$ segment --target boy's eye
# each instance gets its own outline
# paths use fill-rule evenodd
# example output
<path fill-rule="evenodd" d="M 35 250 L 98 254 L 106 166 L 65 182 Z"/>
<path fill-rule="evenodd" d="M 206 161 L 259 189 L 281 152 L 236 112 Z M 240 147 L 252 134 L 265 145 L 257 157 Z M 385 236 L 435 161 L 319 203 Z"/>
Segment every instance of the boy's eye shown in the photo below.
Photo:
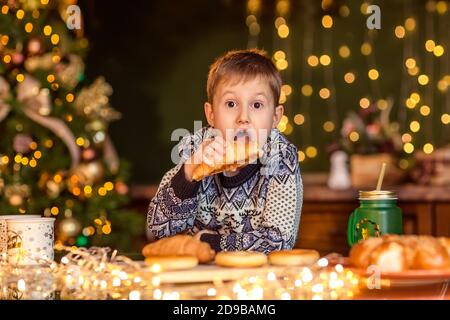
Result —
<path fill-rule="evenodd" d="M 255 109 L 259 109 L 259 108 L 263 107 L 263 104 L 259 102 L 255 102 L 253 105 L 253 106 Z"/>
<path fill-rule="evenodd" d="M 227 101 L 226 104 L 229 108 L 234 108 L 236 105 L 237 104 L 233 101 Z"/>

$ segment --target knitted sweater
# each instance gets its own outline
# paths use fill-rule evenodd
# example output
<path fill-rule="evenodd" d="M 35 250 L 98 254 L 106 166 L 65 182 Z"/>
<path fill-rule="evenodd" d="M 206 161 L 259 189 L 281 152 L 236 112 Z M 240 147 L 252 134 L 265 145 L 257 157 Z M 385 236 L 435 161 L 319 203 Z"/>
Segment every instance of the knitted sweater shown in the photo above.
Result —
<path fill-rule="evenodd" d="M 203 233 L 200 239 L 209 243 L 215 251 L 235 251 L 239 250 L 258 251 L 266 253 L 277 250 L 293 248 L 296 241 L 300 219 L 303 196 L 303 188 L 297 156 L 297 149 L 276 129 L 272 129 L 266 143 L 263 147 L 264 155 L 256 162 L 242 168 L 236 176 L 228 177 L 221 173 L 204 178 L 201 182 L 189 182 L 185 177 L 183 163 L 198 147 L 204 139 L 212 136 L 210 128 L 203 128 L 193 134 L 184 137 L 178 145 L 181 161 L 163 177 L 156 194 L 150 203 L 147 218 L 147 235 L 151 241 L 181 233 L 194 234 L 201 230 L 208 229 L 215 233 Z"/>

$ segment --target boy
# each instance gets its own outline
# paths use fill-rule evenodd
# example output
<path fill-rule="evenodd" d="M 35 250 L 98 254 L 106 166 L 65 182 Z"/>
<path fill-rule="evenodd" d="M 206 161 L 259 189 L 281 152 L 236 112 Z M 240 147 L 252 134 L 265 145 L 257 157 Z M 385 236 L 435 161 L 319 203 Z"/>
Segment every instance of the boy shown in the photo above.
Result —
<path fill-rule="evenodd" d="M 279 72 L 263 51 L 254 49 L 228 52 L 213 63 L 208 74 L 207 89 L 208 101 L 204 105 L 205 116 L 210 127 L 199 130 L 192 135 L 183 138 L 179 145 L 179 149 L 182 155 L 181 161 L 163 177 L 156 195 L 149 205 L 148 218 L 148 236 L 151 241 L 181 233 L 190 234 L 210 244 L 215 251 L 232 251 L 243 250 L 263 252 L 267 254 L 274 250 L 292 249 L 296 241 L 300 218 L 303 196 L 303 189 L 297 157 L 297 149 L 276 129 L 284 111 L 284 107 L 278 104 L 282 82 Z M 195 168 L 202 162 L 212 166 L 223 160 L 231 141 L 242 138 L 256 140 L 264 153 L 259 159 L 236 170 L 210 175 L 197 182 L 192 179 Z"/>

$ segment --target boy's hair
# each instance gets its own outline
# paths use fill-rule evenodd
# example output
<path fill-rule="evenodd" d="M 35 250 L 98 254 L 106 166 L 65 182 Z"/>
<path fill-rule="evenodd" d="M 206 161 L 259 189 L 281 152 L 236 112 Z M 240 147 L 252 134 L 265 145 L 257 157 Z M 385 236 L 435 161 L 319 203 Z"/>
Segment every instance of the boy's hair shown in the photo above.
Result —
<path fill-rule="evenodd" d="M 207 90 L 208 102 L 212 104 L 213 98 L 219 83 L 231 75 L 236 75 L 241 77 L 245 80 L 259 76 L 267 81 L 271 91 L 275 106 L 277 106 L 279 101 L 282 82 L 280 74 L 274 64 L 268 56 L 265 51 L 256 49 L 249 49 L 247 50 L 242 50 L 230 51 L 220 57 L 210 66 L 207 83 Z"/>

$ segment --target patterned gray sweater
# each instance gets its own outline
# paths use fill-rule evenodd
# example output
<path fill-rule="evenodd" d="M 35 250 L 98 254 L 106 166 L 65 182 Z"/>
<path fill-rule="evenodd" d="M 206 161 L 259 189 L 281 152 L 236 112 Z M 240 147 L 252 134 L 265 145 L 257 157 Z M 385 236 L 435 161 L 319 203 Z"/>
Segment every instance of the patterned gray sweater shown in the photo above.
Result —
<path fill-rule="evenodd" d="M 228 177 L 220 173 L 206 178 L 199 182 L 186 181 L 182 164 L 198 147 L 204 139 L 212 136 L 210 128 L 204 128 L 183 138 L 178 146 L 181 159 L 179 164 L 165 174 L 159 186 L 157 193 L 150 203 L 147 218 L 147 235 L 151 241 L 181 233 L 194 234 L 205 228 L 214 232 L 201 234 L 201 240 L 207 242 L 217 251 L 229 251 L 244 250 L 268 253 L 272 251 L 292 248 L 296 241 L 300 219 L 303 197 L 303 188 L 297 156 L 297 149 L 276 129 L 272 129 L 267 142 L 263 147 L 264 155 L 256 162 L 243 167 L 236 176 Z"/>

